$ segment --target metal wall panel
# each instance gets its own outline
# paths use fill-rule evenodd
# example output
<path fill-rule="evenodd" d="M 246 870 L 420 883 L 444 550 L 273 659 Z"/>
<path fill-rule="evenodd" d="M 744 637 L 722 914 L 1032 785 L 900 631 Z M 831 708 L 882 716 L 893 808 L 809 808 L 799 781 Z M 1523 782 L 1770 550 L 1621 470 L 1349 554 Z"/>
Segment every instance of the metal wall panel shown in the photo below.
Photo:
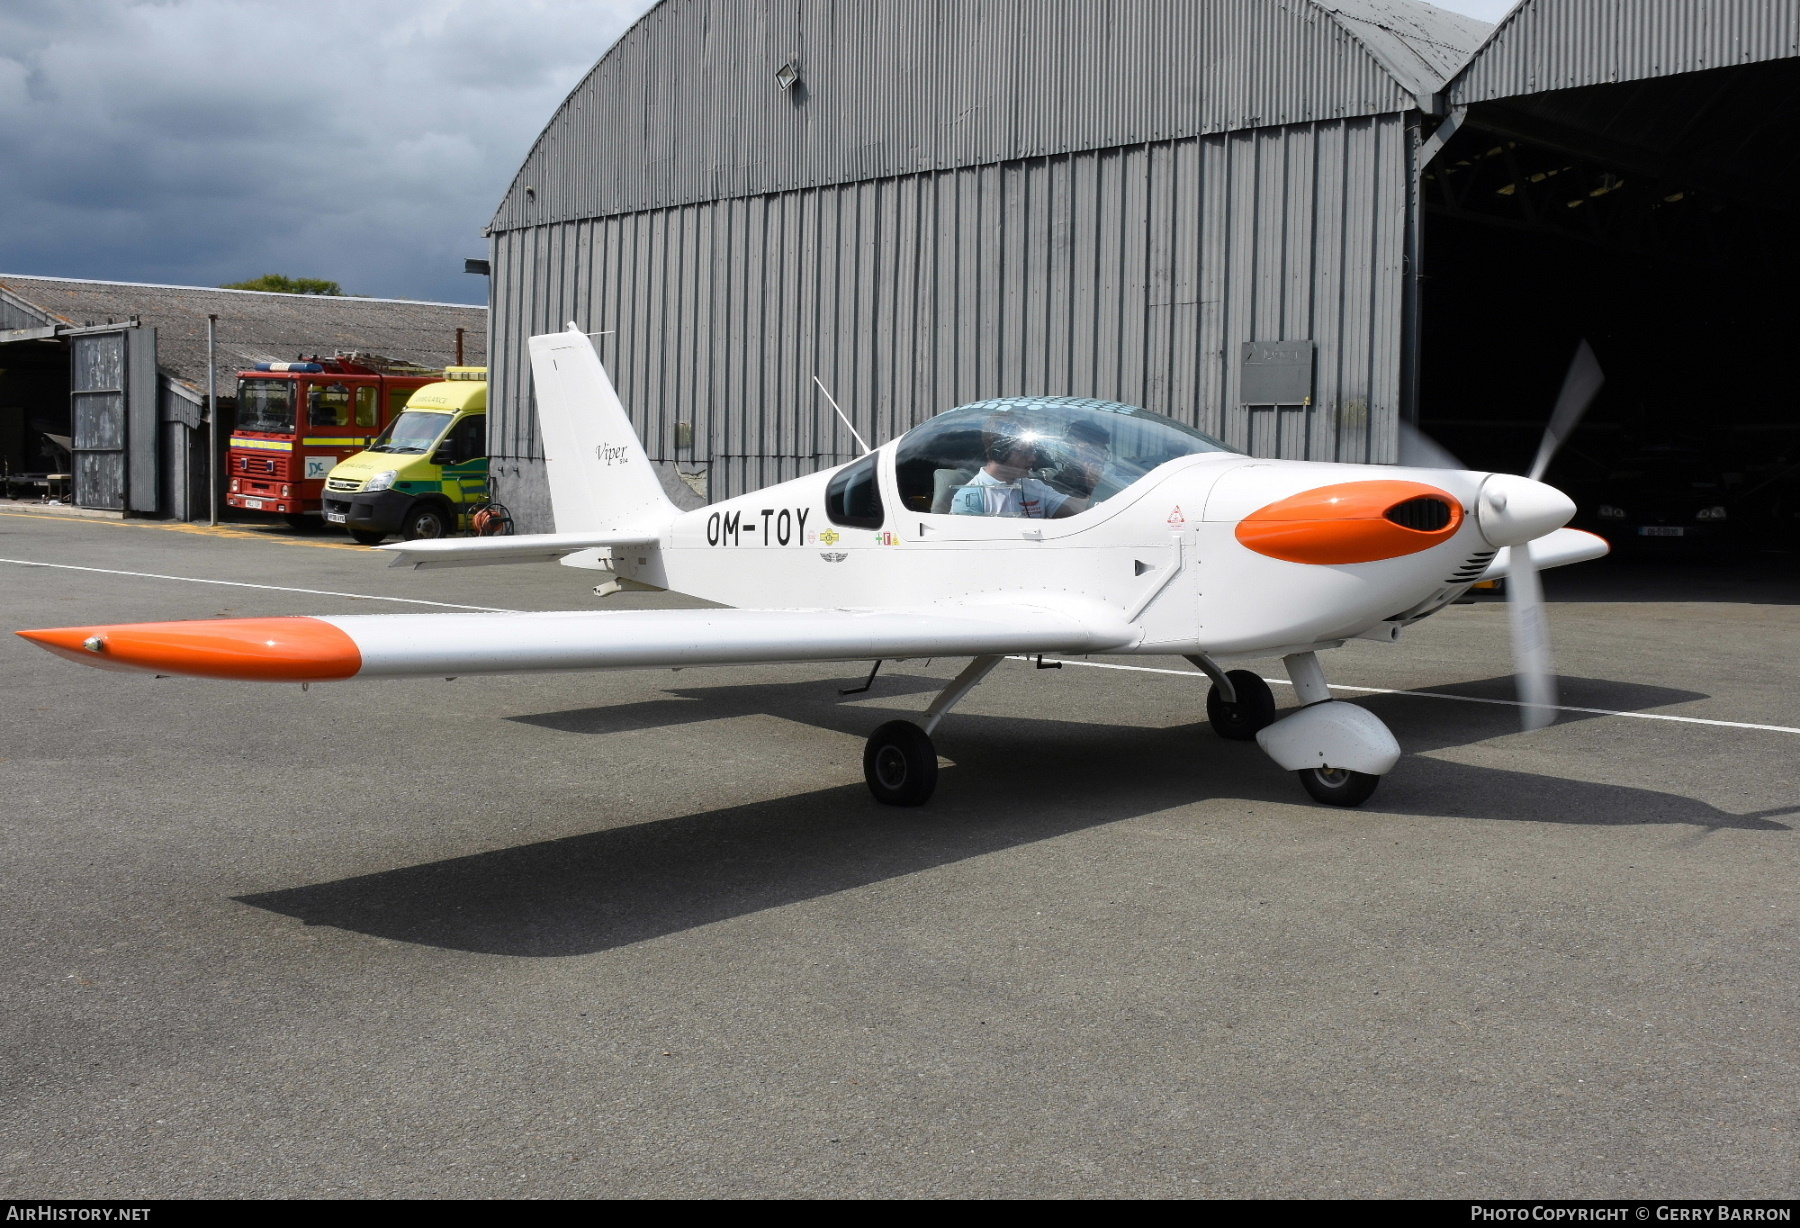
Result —
<path fill-rule="evenodd" d="M 156 332 L 154 328 L 139 327 L 126 330 L 126 410 L 129 422 L 127 437 L 129 444 L 127 506 L 132 511 L 154 514 L 161 510 L 159 473 L 162 461 L 160 441 Z"/>
<path fill-rule="evenodd" d="M 0 292 L 0 330 L 37 328 L 57 322 L 46 313 L 23 303 L 19 302 Z"/>
<path fill-rule="evenodd" d="M 1155 143 L 722 201 L 512 231 L 492 236 L 491 428 L 497 491 L 528 531 L 549 528 L 524 339 L 574 321 L 591 333 L 653 460 L 710 467 L 712 498 L 725 497 L 852 458 L 857 450 L 811 381 L 819 376 L 865 435 L 877 443 L 952 405 L 1001 395 L 1066 394 L 1136 402 L 1266 454 L 1355 461 L 1395 459 L 1409 131 L 1399 114 Z M 1255 411 L 1237 401 L 1242 343 L 1299 339 L 1317 344 L 1314 403 L 1296 412 Z M 693 446 L 677 446 L 676 423 L 692 424 Z"/>
<path fill-rule="evenodd" d="M 76 335 L 70 339 L 72 442 L 75 502 L 80 506 L 122 511 L 126 505 L 128 421 L 127 405 L 127 330 Z"/>
<path fill-rule="evenodd" d="M 1790 0 L 1525 0 L 1501 24 L 1490 40 L 1453 82 L 1448 93 L 1456 105 L 1590 85 L 1668 76 L 1800 55 L 1800 5 Z"/>
<path fill-rule="evenodd" d="M 212 470 L 207 461 L 208 436 L 205 424 L 204 399 L 166 375 L 158 378 L 159 423 L 161 462 L 159 477 L 160 510 L 171 519 L 189 521 L 207 518 L 209 512 L 208 483 Z"/>
<path fill-rule="evenodd" d="M 496 232 L 679 205 L 1229 131 L 1397 112 L 1414 106 L 1418 90 L 1439 88 L 1492 27 L 1410 0 L 759 0 L 664 0 L 627 32 L 567 99 L 536 142 L 490 225 Z M 791 59 L 801 69 L 802 83 L 784 92 L 774 82 L 775 69 Z"/>

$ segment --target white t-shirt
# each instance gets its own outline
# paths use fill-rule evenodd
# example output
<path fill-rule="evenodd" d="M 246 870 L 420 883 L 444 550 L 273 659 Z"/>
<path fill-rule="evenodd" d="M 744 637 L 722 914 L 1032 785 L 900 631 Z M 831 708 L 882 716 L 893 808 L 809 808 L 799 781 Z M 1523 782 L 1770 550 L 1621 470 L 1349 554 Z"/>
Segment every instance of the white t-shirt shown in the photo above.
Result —
<path fill-rule="evenodd" d="M 952 514 L 1044 519 L 1053 517 L 1069 498 L 1040 480 L 1026 477 L 1015 483 L 1006 483 L 982 469 L 967 484 L 955 490 L 950 509 Z"/>

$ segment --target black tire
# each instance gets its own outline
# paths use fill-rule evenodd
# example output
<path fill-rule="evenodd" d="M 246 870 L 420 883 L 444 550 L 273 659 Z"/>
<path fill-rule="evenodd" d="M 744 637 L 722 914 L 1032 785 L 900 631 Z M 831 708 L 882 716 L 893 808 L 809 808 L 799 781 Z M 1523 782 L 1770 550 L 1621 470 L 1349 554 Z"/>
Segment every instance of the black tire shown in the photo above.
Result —
<path fill-rule="evenodd" d="M 1273 723 L 1276 718 L 1275 700 L 1269 687 L 1257 674 L 1244 670 L 1234 670 L 1226 674 L 1236 693 L 1236 703 L 1226 704 L 1216 684 L 1209 691 L 1206 703 L 1208 720 L 1217 735 L 1228 740 L 1252 740 L 1259 731 Z"/>
<path fill-rule="evenodd" d="M 357 542 L 365 546 L 375 546 L 380 544 L 388 537 L 387 533 L 378 531 L 357 529 L 352 528 L 347 530 L 350 536 Z"/>
<path fill-rule="evenodd" d="M 1373 793 L 1380 780 L 1379 776 L 1343 769 L 1314 768 L 1300 770 L 1296 774 L 1305 790 L 1314 800 L 1323 804 L 1344 807 L 1354 807 L 1366 801 Z"/>
<path fill-rule="evenodd" d="M 283 519 L 290 528 L 300 531 L 309 531 L 318 527 L 321 522 L 319 518 L 302 513 L 283 513 Z"/>
<path fill-rule="evenodd" d="M 935 789 L 938 773 L 936 752 L 930 738 L 919 726 L 904 720 L 895 720 L 882 725 L 868 739 L 864 756 L 865 779 L 875 800 L 883 804 L 897 806 L 916 806 L 928 801 Z"/>
<path fill-rule="evenodd" d="M 404 540 L 427 540 L 448 536 L 453 526 L 453 520 L 443 507 L 435 503 L 420 503 L 414 505 L 403 519 L 399 535 Z"/>

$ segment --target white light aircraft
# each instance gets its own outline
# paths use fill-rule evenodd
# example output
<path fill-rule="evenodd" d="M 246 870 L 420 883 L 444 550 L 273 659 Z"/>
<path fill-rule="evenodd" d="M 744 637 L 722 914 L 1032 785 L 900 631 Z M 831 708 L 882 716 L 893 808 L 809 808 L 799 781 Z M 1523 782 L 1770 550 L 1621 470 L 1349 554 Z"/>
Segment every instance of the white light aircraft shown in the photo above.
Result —
<path fill-rule="evenodd" d="M 1355 637 L 1396 641 L 1404 628 L 1448 606 L 1478 580 L 1507 576 L 1526 727 L 1549 723 L 1554 694 L 1537 570 L 1604 555 L 1604 540 L 1566 527 L 1575 505 L 1538 479 L 1598 389 L 1601 376 L 1585 344 L 1571 370 L 1530 478 L 1445 467 L 1401 467 L 1253 459 L 1166 417 L 1117 403 L 1057 397 L 1016 397 L 953 408 L 848 464 L 686 513 L 670 503 L 588 338 L 574 327 L 529 341 L 557 533 L 416 541 L 381 547 L 414 569 L 553 560 L 610 573 L 597 591 L 668 589 L 730 608 L 221 619 L 21 631 L 26 638 L 82 664 L 158 674 L 278 682 L 803 662 L 972 658 L 918 720 L 883 723 L 867 741 L 864 775 L 876 800 L 897 806 L 925 803 L 936 786 L 935 726 L 1007 655 L 1181 655 L 1212 679 L 1206 713 L 1219 736 L 1256 742 L 1319 802 L 1355 806 L 1401 755 L 1392 733 L 1367 709 L 1332 699 L 1317 655 Z M 1279 720 L 1267 683 L 1231 662 L 1281 656 L 1302 706 Z"/>

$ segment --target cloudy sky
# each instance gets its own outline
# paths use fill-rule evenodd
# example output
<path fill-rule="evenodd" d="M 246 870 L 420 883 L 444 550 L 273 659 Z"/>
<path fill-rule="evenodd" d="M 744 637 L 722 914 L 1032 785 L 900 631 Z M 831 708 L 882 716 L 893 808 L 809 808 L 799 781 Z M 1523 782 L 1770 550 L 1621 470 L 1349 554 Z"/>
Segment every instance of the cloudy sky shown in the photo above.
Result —
<path fill-rule="evenodd" d="M 463 258 L 486 254 L 480 232 L 533 139 L 566 93 L 652 0 L 48 0 L 0 1 L 0 272 L 194 285 L 244 280 L 269 272 L 337 280 L 351 293 L 465 302 L 482 301 L 485 281 L 461 272 Z M 1439 5 L 1493 22 L 1512 7 L 1512 0 L 1438 0 Z"/>

